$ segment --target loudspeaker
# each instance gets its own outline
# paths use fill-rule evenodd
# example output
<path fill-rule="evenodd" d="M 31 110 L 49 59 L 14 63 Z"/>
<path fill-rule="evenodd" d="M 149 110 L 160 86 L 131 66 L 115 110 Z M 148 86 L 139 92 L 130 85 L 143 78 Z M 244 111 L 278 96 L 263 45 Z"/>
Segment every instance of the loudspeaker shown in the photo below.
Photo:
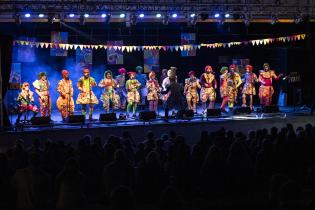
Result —
<path fill-rule="evenodd" d="M 31 123 L 34 125 L 49 125 L 51 121 L 51 118 L 49 117 L 32 117 L 31 119 Z"/>
<path fill-rule="evenodd" d="M 190 119 L 194 117 L 194 111 L 192 110 L 181 110 L 177 112 L 176 117 L 178 119 Z"/>
<path fill-rule="evenodd" d="M 207 117 L 217 117 L 221 116 L 221 109 L 207 109 Z"/>
<path fill-rule="evenodd" d="M 250 108 L 251 107 L 238 107 L 233 110 L 233 114 L 237 115 L 240 114 L 250 114 L 252 112 Z"/>
<path fill-rule="evenodd" d="M 103 113 L 105 114 L 100 114 L 99 119 L 99 121 L 107 122 L 110 121 L 115 121 L 117 120 L 116 113 Z"/>
<path fill-rule="evenodd" d="M 153 111 L 141 111 L 139 114 L 139 120 L 146 121 L 147 121 L 151 120 L 156 119 L 156 113 Z"/>
<path fill-rule="evenodd" d="M 80 123 L 84 124 L 85 122 L 85 115 L 70 115 L 68 118 L 68 122 L 71 123 Z"/>
<path fill-rule="evenodd" d="M 279 108 L 278 105 L 272 105 L 270 106 L 265 106 L 262 108 L 262 112 L 265 113 L 278 113 L 279 112 Z"/>

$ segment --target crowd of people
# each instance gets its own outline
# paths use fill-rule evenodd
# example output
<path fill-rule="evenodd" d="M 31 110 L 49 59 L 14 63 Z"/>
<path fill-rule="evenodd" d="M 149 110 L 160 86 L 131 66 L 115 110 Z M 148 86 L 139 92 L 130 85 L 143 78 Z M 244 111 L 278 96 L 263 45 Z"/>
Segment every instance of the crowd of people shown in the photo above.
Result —
<path fill-rule="evenodd" d="M 183 136 L 171 131 L 166 133 L 158 134 L 148 131 L 145 139 L 134 139 L 127 130 L 120 136 L 111 135 L 107 140 L 97 137 L 93 138 L 87 134 L 78 141 L 78 145 L 68 145 L 66 141 L 53 142 L 35 138 L 32 145 L 26 146 L 23 139 L 18 139 L 14 147 L 0 153 L 0 209 L 100 209 L 123 210 L 150 209 L 172 210 L 205 209 L 258 209 L 265 210 L 314 209 L 315 181 L 315 127 L 309 124 L 295 128 L 290 124 L 280 128 L 252 130 L 247 133 L 227 131 L 223 128 L 213 132 L 203 131 L 197 139 L 189 140 L 193 145 L 187 144 L 188 140 Z"/>
<path fill-rule="evenodd" d="M 241 76 L 238 70 L 237 66 L 233 64 L 228 67 L 222 67 L 220 71 L 220 82 L 217 82 L 215 74 L 212 67 L 208 64 L 204 69 L 204 71 L 198 79 L 195 71 L 190 71 L 183 85 L 177 81 L 176 67 L 172 67 L 162 70 L 162 74 L 159 83 L 156 73 L 153 71 L 147 74 L 143 73 L 143 68 L 139 65 L 135 71 L 131 71 L 127 72 L 125 68 L 118 69 L 119 74 L 115 78 L 110 70 L 105 71 L 103 79 L 97 84 L 94 78 L 90 76 L 90 69 L 83 69 L 83 76 L 78 80 L 77 85 L 79 93 L 75 102 L 73 99 L 73 86 L 67 70 L 61 70 L 62 78 L 58 83 L 57 89 L 59 96 L 56 103 L 64 122 L 74 111 L 75 104 L 81 105 L 82 115 L 86 115 L 88 105 L 89 109 L 89 119 L 92 120 L 94 105 L 99 103 L 99 99 L 102 101 L 105 112 L 113 111 L 117 109 L 125 110 L 128 119 L 130 116 L 130 112 L 132 112 L 131 118 L 136 118 L 137 104 L 146 105 L 147 100 L 149 105 L 149 110 L 158 113 L 158 104 L 159 100 L 163 101 L 166 119 L 168 116 L 168 111 L 172 109 L 177 111 L 188 109 L 197 112 L 197 104 L 200 100 L 202 104 L 202 114 L 206 114 L 206 110 L 215 108 L 216 94 L 218 87 L 222 101 L 220 108 L 222 112 L 226 112 L 226 105 L 230 111 L 232 110 L 237 100 L 241 85 L 243 84 L 241 93 L 242 97 L 242 107 L 248 107 L 253 111 L 253 97 L 257 94 L 255 89 L 256 83 L 260 83 L 259 92 L 260 105 L 265 106 L 270 105 L 274 91 L 273 86 L 273 80 L 278 80 L 282 75 L 276 75 L 274 70 L 271 70 L 268 63 L 265 63 L 260 71 L 258 76 L 254 73 L 252 65 L 246 65 L 246 72 Z M 40 110 L 41 116 L 50 116 L 51 111 L 50 84 L 44 71 L 38 74 L 38 80 L 32 83 L 38 96 L 40 108 L 37 108 L 34 104 L 34 97 L 28 82 L 24 82 L 21 87 L 22 90 L 17 99 L 19 103 L 18 115 L 16 123 L 19 123 L 21 115 L 26 111 L 32 111 L 36 115 Z M 92 90 L 96 86 L 102 88 L 104 93 L 98 98 Z"/>

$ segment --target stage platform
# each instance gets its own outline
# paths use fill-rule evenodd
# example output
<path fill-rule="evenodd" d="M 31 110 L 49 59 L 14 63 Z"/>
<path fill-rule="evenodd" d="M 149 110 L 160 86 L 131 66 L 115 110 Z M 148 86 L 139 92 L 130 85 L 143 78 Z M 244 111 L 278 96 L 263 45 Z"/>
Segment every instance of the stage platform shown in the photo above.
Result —
<path fill-rule="evenodd" d="M 201 114 L 195 116 L 191 119 L 171 119 L 167 122 L 161 117 L 149 122 L 142 122 L 137 119 L 119 120 L 115 122 L 99 122 L 98 120 L 90 121 L 86 120 L 85 124 L 66 124 L 61 122 L 61 118 L 58 111 L 54 111 L 51 118 L 54 122 L 48 126 L 39 126 L 27 125 L 17 128 L 13 127 L 9 130 L 5 131 L 1 133 L 0 148 L 6 148 L 12 146 L 17 138 L 23 138 L 27 146 L 30 144 L 33 138 L 37 138 L 43 141 L 51 140 L 52 141 L 63 141 L 69 144 L 76 145 L 79 139 L 88 134 L 94 137 L 100 137 L 104 143 L 110 135 L 116 135 L 121 136 L 123 131 L 129 131 L 137 143 L 143 141 L 148 130 L 152 130 L 156 135 L 157 139 L 162 134 L 170 131 L 174 131 L 181 135 L 185 135 L 187 143 L 194 144 L 199 138 L 201 131 L 205 130 L 210 131 L 214 131 L 223 127 L 228 130 L 237 131 L 241 131 L 246 133 L 250 130 L 254 130 L 262 128 L 281 127 L 288 123 L 292 123 L 295 127 L 304 126 L 308 123 L 315 125 L 315 117 L 308 115 L 308 109 L 295 109 L 291 107 L 281 107 L 279 113 L 264 113 L 256 112 L 249 114 L 234 115 L 230 113 L 223 114 L 219 117 L 204 118 Z M 97 120 L 101 112 L 97 110 L 92 117 Z M 16 116 L 11 116 L 12 123 L 15 121 Z M 165 116 L 161 109 L 160 116 Z"/>

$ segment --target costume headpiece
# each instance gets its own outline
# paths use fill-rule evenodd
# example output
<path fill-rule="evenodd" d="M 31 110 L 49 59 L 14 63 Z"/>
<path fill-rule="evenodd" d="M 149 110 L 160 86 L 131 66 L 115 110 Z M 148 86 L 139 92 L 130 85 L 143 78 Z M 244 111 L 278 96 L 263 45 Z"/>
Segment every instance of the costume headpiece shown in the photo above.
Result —
<path fill-rule="evenodd" d="M 208 65 L 207 66 L 206 65 L 204 69 L 207 73 L 208 70 L 209 72 L 213 71 L 212 66 Z"/>
<path fill-rule="evenodd" d="M 122 68 L 118 69 L 119 74 L 126 74 L 126 69 L 125 68 Z"/>
<path fill-rule="evenodd" d="M 47 76 L 45 72 L 41 72 L 37 75 L 38 77 L 38 79 L 40 79 L 44 76 Z"/>
<path fill-rule="evenodd" d="M 269 63 L 264 63 L 263 66 L 264 68 L 267 67 L 269 68 L 270 67 Z"/>
<path fill-rule="evenodd" d="M 227 68 L 229 67 L 224 66 L 220 69 L 220 73 L 222 74 L 229 69 Z"/>
<path fill-rule="evenodd" d="M 149 78 L 155 77 L 156 75 L 157 74 L 153 71 L 152 70 L 149 74 Z"/>
<path fill-rule="evenodd" d="M 66 69 L 62 70 L 61 75 L 62 73 L 62 77 L 64 77 L 69 74 L 68 70 L 64 70 Z"/>
<path fill-rule="evenodd" d="M 128 72 L 128 76 L 130 77 L 132 75 L 136 75 L 136 72 Z"/>
<path fill-rule="evenodd" d="M 189 71 L 188 75 L 190 76 L 194 75 L 192 76 L 195 76 L 195 71 Z"/>
<path fill-rule="evenodd" d="M 251 73 L 253 69 L 252 65 L 246 65 L 246 69 L 247 67 Z"/>
<path fill-rule="evenodd" d="M 111 70 L 108 70 L 104 72 L 104 78 L 106 78 L 106 75 L 109 73 L 111 76 L 112 78 L 112 74 Z"/>
<path fill-rule="evenodd" d="M 23 89 L 27 86 L 31 86 L 30 85 L 28 82 L 24 82 L 21 86 L 21 89 Z"/>
<path fill-rule="evenodd" d="M 143 70 L 143 67 L 141 66 L 137 66 L 136 68 L 136 72 L 141 72 L 142 74 Z"/>
<path fill-rule="evenodd" d="M 231 68 L 235 69 L 236 65 L 235 67 L 235 64 L 231 64 L 229 67 L 229 69 L 233 69 Z"/>
<path fill-rule="evenodd" d="M 86 69 L 83 69 L 83 73 L 86 73 L 84 72 L 90 73 L 90 70 L 88 68 L 84 68 Z"/>

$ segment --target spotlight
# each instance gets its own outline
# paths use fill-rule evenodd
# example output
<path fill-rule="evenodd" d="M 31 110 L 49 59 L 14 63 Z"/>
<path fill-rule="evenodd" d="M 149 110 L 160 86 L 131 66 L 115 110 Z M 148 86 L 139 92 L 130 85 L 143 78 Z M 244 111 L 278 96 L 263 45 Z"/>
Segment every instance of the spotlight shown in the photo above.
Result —
<path fill-rule="evenodd" d="M 24 16 L 27 18 L 30 18 L 31 16 L 31 14 L 30 13 L 26 13 Z"/>
<path fill-rule="evenodd" d="M 230 16 L 231 15 L 227 13 L 226 15 L 225 13 L 225 18 L 229 18 Z"/>
<path fill-rule="evenodd" d="M 21 15 L 18 13 L 17 13 L 13 15 L 13 18 L 16 24 L 19 25 L 21 24 Z"/>
<path fill-rule="evenodd" d="M 169 21 L 169 16 L 167 13 L 165 16 L 164 14 L 163 23 L 164 25 L 168 25 Z"/>
<path fill-rule="evenodd" d="M 161 18 L 162 15 L 159 13 L 157 13 L 156 16 L 156 18 Z"/>
<path fill-rule="evenodd" d="M 190 26 L 195 25 L 196 25 L 198 17 L 194 14 L 195 15 L 189 15 L 188 22 L 187 21 L 188 25 L 192 25 Z"/>
<path fill-rule="evenodd" d="M 38 16 L 39 18 L 43 18 L 44 16 L 44 14 L 40 13 Z"/>
<path fill-rule="evenodd" d="M 89 14 L 85 13 L 84 16 L 86 18 L 90 17 L 89 16 Z"/>
<path fill-rule="evenodd" d="M 144 14 L 142 13 L 138 15 L 140 16 L 138 17 L 143 18 L 144 16 Z"/>
<path fill-rule="evenodd" d="M 201 20 L 204 21 L 208 19 L 209 15 L 206 13 L 202 13 L 201 15 L 200 13 Z"/>
<path fill-rule="evenodd" d="M 177 18 L 178 15 L 175 13 L 173 13 L 172 16 L 172 18 Z"/>
<path fill-rule="evenodd" d="M 69 16 L 71 18 L 73 18 L 75 15 L 76 14 L 70 13 Z"/>
<path fill-rule="evenodd" d="M 191 16 L 189 17 L 193 18 L 197 15 L 194 13 L 193 13 L 189 15 Z"/>
<path fill-rule="evenodd" d="M 272 15 L 271 20 L 271 24 L 274 25 L 278 22 L 278 17 L 276 15 Z"/>
<path fill-rule="evenodd" d="M 105 24 L 106 22 L 108 24 L 111 18 L 111 14 L 106 14 L 105 20 Z"/>
<path fill-rule="evenodd" d="M 119 17 L 121 18 L 125 18 L 125 14 L 123 13 L 121 13 Z"/>
<path fill-rule="evenodd" d="M 81 14 L 79 19 L 80 25 L 85 25 L 85 18 L 83 14 Z"/>
<path fill-rule="evenodd" d="M 215 18 L 219 18 L 220 16 L 219 12 L 218 14 L 217 12 L 214 16 Z"/>
<path fill-rule="evenodd" d="M 104 12 L 101 16 L 102 18 L 106 18 L 107 16 Z"/>

